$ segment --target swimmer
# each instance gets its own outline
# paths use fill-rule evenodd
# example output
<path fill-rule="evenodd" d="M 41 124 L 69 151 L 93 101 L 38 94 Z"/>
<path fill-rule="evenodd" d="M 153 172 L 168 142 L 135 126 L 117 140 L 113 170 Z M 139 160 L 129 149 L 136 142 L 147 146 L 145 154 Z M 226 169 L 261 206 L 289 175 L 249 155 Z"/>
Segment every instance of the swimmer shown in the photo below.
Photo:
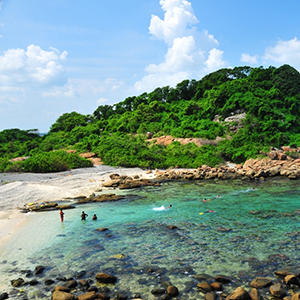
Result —
<path fill-rule="evenodd" d="M 169 209 L 173 206 L 171 205 L 167 207 L 165 207 L 165 209 Z"/>
<path fill-rule="evenodd" d="M 97 220 L 97 217 L 95 213 L 92 218 L 92 220 Z"/>
<path fill-rule="evenodd" d="M 216 211 L 212 210 L 208 210 L 203 213 L 214 213 Z"/>
<path fill-rule="evenodd" d="M 83 211 L 82 210 L 81 219 L 82 220 L 86 220 L 86 217 L 89 215 L 87 214 Z"/>
<path fill-rule="evenodd" d="M 63 213 L 62 209 L 60 209 L 60 217 L 62 223 L 64 219 L 64 211 Z"/>
<path fill-rule="evenodd" d="M 213 198 L 217 199 L 215 198 L 220 198 L 221 196 L 222 195 L 217 195 L 217 196 Z"/>

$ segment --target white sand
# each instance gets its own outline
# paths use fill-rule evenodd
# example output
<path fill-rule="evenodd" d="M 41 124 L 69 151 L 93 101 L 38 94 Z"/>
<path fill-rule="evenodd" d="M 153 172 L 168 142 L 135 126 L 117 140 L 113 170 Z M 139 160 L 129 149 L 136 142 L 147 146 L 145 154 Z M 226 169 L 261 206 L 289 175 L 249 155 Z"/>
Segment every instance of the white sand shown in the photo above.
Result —
<path fill-rule="evenodd" d="M 109 179 L 109 175 L 115 173 L 121 175 L 125 175 L 129 176 L 138 175 L 142 178 L 155 178 L 154 173 L 146 174 L 146 171 L 139 168 L 117 168 L 101 165 L 90 168 L 78 169 L 64 172 L 47 174 L 39 174 L 23 173 L 19 174 L 9 173 L 0 173 L 0 238 L 1 242 L 10 237 L 26 220 L 26 214 L 20 213 L 19 208 L 23 208 L 26 203 L 39 203 L 49 201 L 61 201 L 70 198 L 74 198 L 80 196 L 89 196 L 93 193 L 100 190 L 104 190 L 101 184 L 104 181 Z M 109 193 L 114 192 L 106 188 Z"/>

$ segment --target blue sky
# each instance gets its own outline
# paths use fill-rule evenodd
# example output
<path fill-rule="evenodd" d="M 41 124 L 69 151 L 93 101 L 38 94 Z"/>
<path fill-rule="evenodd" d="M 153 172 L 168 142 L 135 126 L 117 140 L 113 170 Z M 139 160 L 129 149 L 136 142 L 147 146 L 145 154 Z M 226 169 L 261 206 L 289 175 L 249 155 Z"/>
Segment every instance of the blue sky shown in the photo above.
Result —
<path fill-rule="evenodd" d="M 60 115 L 74 111 L 84 114 L 92 114 L 99 105 L 113 104 L 122 101 L 127 97 L 153 91 L 156 87 L 173 86 L 185 79 L 200 79 L 205 75 L 221 68 L 247 65 L 268 67 L 289 64 L 300 71 L 300 2 L 296 0 L 286 2 L 277 0 L 214 0 L 210 1 L 198 0 L 112 0 L 108 1 L 100 0 L 0 0 L 0 130 L 14 128 L 25 129 L 38 129 L 42 132 L 47 132 Z"/>

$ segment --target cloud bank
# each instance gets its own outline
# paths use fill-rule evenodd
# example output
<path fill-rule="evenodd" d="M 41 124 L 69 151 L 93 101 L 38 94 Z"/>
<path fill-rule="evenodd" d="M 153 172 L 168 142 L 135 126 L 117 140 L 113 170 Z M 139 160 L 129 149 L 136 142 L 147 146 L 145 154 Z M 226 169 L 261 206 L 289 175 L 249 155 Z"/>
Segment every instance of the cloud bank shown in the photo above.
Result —
<path fill-rule="evenodd" d="M 223 58 L 223 51 L 217 49 L 219 44 L 213 35 L 209 34 L 207 30 L 200 32 L 195 25 L 199 22 L 193 11 L 191 3 L 185 0 L 160 0 L 161 7 L 164 12 L 164 19 L 160 19 L 157 15 L 152 15 L 149 28 L 149 32 L 152 36 L 155 39 L 164 41 L 168 47 L 167 53 L 165 54 L 164 61 L 159 64 L 150 64 L 144 69 L 148 74 L 139 81 L 135 83 L 134 88 L 137 92 L 149 91 L 155 87 L 169 85 L 173 86 L 185 79 L 194 77 L 196 79 L 200 76 L 226 66 L 227 62 Z"/>
<path fill-rule="evenodd" d="M 4 52 L 4 54 L 0 56 L 0 87 L 11 86 L 30 85 L 41 86 L 62 85 L 66 83 L 66 78 L 64 75 L 64 69 L 60 62 L 66 59 L 67 54 L 66 50 L 61 53 L 56 49 L 52 48 L 48 51 L 42 50 L 41 47 L 34 45 L 29 45 L 26 50 L 18 48 L 16 49 L 10 49 Z"/>
<path fill-rule="evenodd" d="M 300 71 L 300 42 L 296 37 L 288 41 L 279 40 L 274 46 L 270 46 L 266 48 L 264 54 L 260 56 L 258 55 L 251 56 L 250 54 L 244 53 L 241 56 L 240 61 L 243 62 L 248 63 L 251 65 L 255 65 L 259 64 L 266 65 L 280 66 L 284 64 L 288 64 L 294 67 Z"/>

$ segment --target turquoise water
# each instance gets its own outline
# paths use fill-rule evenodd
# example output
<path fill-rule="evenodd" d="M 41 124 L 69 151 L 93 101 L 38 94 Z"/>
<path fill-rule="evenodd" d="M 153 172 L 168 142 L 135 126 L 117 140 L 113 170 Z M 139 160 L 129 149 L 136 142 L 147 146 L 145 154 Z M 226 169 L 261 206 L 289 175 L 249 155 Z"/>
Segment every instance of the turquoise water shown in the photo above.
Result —
<path fill-rule="evenodd" d="M 267 276 L 272 278 L 274 271 L 289 266 L 299 266 L 299 251 L 300 189 L 298 181 L 274 180 L 261 183 L 248 183 L 240 181 L 213 181 L 173 182 L 165 183 L 160 187 L 149 187 L 127 192 L 138 197 L 118 202 L 81 205 L 72 210 L 65 210 L 65 221 L 61 224 L 58 211 L 30 214 L 26 225 L 15 239 L 11 240 L 2 251 L 0 269 L 1 275 L 0 282 L 3 287 L 13 278 L 23 277 L 15 275 L 23 269 L 32 270 L 38 265 L 46 265 L 45 278 L 55 278 L 60 276 L 71 277 L 77 272 L 84 270 L 88 273 L 85 278 L 93 278 L 97 272 L 113 273 L 119 279 L 116 285 L 111 287 L 112 292 L 123 290 L 133 294 L 140 293 L 143 299 L 154 298 L 149 291 L 160 286 L 162 280 L 167 280 L 178 287 L 182 295 L 193 300 L 198 294 L 196 287 L 197 283 L 191 275 L 204 273 L 214 276 L 221 274 L 235 277 L 237 281 L 231 288 L 257 276 Z M 40 295 L 36 296 L 39 286 L 28 288 L 31 299 L 42 299 Z M 82 210 L 89 214 L 87 221 L 80 221 L 80 215 Z M 172 208 L 159 211 L 153 210 L 163 205 L 166 207 L 172 204 Z M 99 218 L 96 222 L 90 219 L 95 212 Z M 103 232 L 95 231 L 102 226 L 110 230 Z M 125 259 L 115 258 L 119 254 L 125 254 Z M 168 229 L 170 225 L 178 226 L 175 230 Z M 44 292 L 45 296 L 51 294 L 50 290 Z M 204 197 L 210 201 L 203 202 Z M 205 213 L 208 209 L 215 211 Z"/>

